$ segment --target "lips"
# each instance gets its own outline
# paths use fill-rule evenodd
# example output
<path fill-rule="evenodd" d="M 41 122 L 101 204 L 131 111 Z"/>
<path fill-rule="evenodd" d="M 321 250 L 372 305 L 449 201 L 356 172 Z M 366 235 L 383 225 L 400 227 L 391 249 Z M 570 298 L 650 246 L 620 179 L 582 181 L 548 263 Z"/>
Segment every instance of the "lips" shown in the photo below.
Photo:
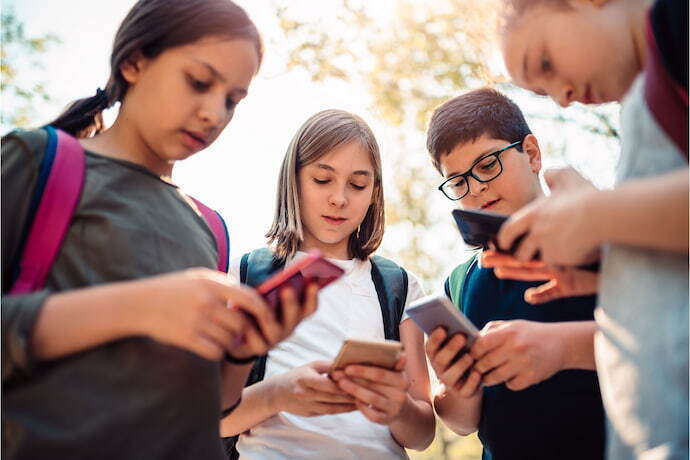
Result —
<path fill-rule="evenodd" d="M 327 222 L 333 225 L 339 225 L 345 222 L 347 219 L 342 217 L 330 216 L 325 216 L 325 215 L 321 217 Z"/>
<path fill-rule="evenodd" d="M 197 149 L 201 149 L 205 147 L 208 143 L 208 137 L 203 133 L 195 131 L 182 130 L 184 141 L 189 147 Z"/>
<path fill-rule="evenodd" d="M 487 202 L 480 207 L 480 209 L 485 210 L 483 209 L 488 209 L 492 207 L 501 200 L 499 199 L 495 199 L 497 200 L 494 200 Z"/>
<path fill-rule="evenodd" d="M 581 101 L 584 104 L 591 104 L 595 103 L 595 102 L 592 90 L 591 85 L 587 84 L 584 95 Z"/>

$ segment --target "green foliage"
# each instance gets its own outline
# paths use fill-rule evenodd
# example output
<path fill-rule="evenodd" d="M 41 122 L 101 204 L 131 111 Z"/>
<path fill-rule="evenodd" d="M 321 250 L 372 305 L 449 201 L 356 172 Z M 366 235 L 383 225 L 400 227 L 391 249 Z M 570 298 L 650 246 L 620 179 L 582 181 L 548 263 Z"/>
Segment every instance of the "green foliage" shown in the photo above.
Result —
<path fill-rule="evenodd" d="M 20 79 L 18 61 L 27 60 L 29 66 L 40 67 L 39 57 L 45 53 L 50 44 L 59 42 L 58 38 L 52 34 L 48 34 L 41 37 L 27 37 L 24 30 L 24 25 L 16 16 L 12 9 L 4 9 L 1 15 L 0 74 L 0 89 L 3 99 L 3 106 L 0 115 L 0 122 L 1 126 L 22 127 L 27 126 L 32 113 L 32 104 L 37 100 L 50 101 L 50 97 L 41 82 L 30 84 Z"/>

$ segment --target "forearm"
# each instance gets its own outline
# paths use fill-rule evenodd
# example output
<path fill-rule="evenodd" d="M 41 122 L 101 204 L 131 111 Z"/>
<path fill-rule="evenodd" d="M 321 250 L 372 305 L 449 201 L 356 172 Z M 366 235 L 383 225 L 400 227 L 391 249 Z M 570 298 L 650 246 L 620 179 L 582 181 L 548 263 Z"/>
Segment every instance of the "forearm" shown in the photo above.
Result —
<path fill-rule="evenodd" d="M 397 442 L 404 447 L 416 450 L 424 450 L 430 445 L 434 438 L 435 434 L 435 417 L 430 403 L 422 400 L 416 400 L 408 393 L 405 403 L 397 419 L 390 424 L 389 427 L 392 435 Z"/>
<path fill-rule="evenodd" d="M 596 368 L 594 357 L 594 335 L 597 329 L 595 321 L 579 321 L 577 322 L 570 322 L 554 323 L 553 325 L 560 340 L 563 344 L 563 364 L 562 369 L 572 369 L 595 370 Z"/>
<path fill-rule="evenodd" d="M 593 192 L 587 206 L 590 210 L 593 229 L 603 244 L 605 242 L 688 254 L 688 222 L 689 216 L 688 187 L 688 168 L 677 171 L 663 175 L 626 182 L 613 190 Z"/>
<path fill-rule="evenodd" d="M 51 360 L 98 346 L 108 342 L 130 336 L 142 334 L 138 325 L 139 313 L 137 307 L 141 307 L 141 299 L 144 293 L 140 281 L 106 284 L 105 285 L 54 294 L 47 298 L 37 318 L 31 338 L 31 350 L 35 359 L 42 360 Z"/>
<path fill-rule="evenodd" d="M 253 366 L 253 362 L 243 365 L 236 365 L 226 361 L 222 364 L 221 402 L 221 409 L 225 409 L 233 405 L 242 394 L 248 376 Z"/>
<path fill-rule="evenodd" d="M 447 391 L 445 387 L 434 397 L 434 406 L 437 414 L 452 431 L 460 435 L 465 436 L 477 431 L 480 419 L 483 396 L 483 392 L 481 388 L 478 390 L 476 395 L 469 398 L 465 398 Z"/>
<path fill-rule="evenodd" d="M 220 427 L 220 432 L 223 437 L 233 436 L 244 432 L 252 428 L 280 411 L 274 396 L 274 379 L 268 379 L 245 388 L 242 392 L 242 400 L 238 407 L 230 414 L 221 420 Z"/>

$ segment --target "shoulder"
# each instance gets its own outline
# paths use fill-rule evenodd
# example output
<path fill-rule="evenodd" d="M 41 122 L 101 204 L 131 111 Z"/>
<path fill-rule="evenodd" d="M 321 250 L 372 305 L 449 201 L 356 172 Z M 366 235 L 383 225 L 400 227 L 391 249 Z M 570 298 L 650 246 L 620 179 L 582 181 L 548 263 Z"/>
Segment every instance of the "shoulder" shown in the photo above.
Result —
<path fill-rule="evenodd" d="M 386 271 L 394 273 L 397 272 L 407 281 L 407 288 L 406 305 L 424 296 L 424 292 L 422 284 L 417 275 L 396 262 L 390 259 L 378 255 L 370 256 L 371 265 L 376 265 L 378 269 L 382 272 Z"/>
<path fill-rule="evenodd" d="M 449 297 L 457 306 L 460 299 L 464 281 L 472 266 L 478 259 L 481 251 L 476 251 L 471 254 L 469 258 L 455 267 L 444 281 L 444 291 L 447 297 Z"/>
<path fill-rule="evenodd" d="M 469 258 L 458 265 L 451 271 L 447 278 L 447 281 L 452 282 L 456 279 L 465 277 L 471 266 L 478 258 L 480 254 L 480 250 L 472 253 Z"/>
<path fill-rule="evenodd" d="M 4 161 L 8 158 L 21 157 L 25 159 L 30 158 L 32 162 L 40 163 L 45 149 L 48 138 L 47 132 L 42 129 L 36 129 L 32 130 L 16 130 L 9 133 L 2 137 L 2 156 Z"/>

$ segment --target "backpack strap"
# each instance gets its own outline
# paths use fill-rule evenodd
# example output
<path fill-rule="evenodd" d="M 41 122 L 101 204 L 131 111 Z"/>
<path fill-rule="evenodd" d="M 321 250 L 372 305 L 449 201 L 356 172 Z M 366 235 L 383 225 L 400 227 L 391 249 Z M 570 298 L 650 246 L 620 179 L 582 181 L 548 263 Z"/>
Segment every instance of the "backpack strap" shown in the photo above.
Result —
<path fill-rule="evenodd" d="M 217 251 L 217 270 L 222 272 L 227 273 L 229 265 L 229 237 L 227 227 L 223 218 L 219 213 L 208 207 L 198 200 L 192 197 L 190 197 L 196 204 L 202 216 L 211 230 L 215 239 Z"/>
<path fill-rule="evenodd" d="M 285 261 L 276 257 L 272 251 L 268 248 L 260 248 L 242 256 L 240 264 L 240 283 L 255 287 L 259 285 L 273 274 L 284 267 Z M 245 384 L 246 387 L 263 380 L 265 375 L 267 355 L 261 355 L 254 363 Z M 223 442 L 227 457 L 231 460 L 236 460 L 240 457 L 236 447 L 239 437 L 239 435 L 223 438 Z"/>
<path fill-rule="evenodd" d="M 394 262 L 378 255 L 370 256 L 371 266 L 371 275 L 378 297 L 383 319 L 385 339 L 390 340 L 400 340 L 399 326 L 403 315 L 408 291 L 408 279 L 407 272 L 401 267 Z"/>
<path fill-rule="evenodd" d="M 447 279 L 445 285 L 445 289 L 446 293 L 450 298 L 454 305 L 456 305 L 460 311 L 463 311 L 462 304 L 462 295 L 463 289 L 467 275 L 474 264 L 476 264 L 478 259 L 478 253 L 474 253 L 467 261 L 456 267 Z"/>
<path fill-rule="evenodd" d="M 11 294 L 24 294 L 41 289 L 58 253 L 68 229 L 72 216 L 81 196 L 85 173 L 85 154 L 77 139 L 62 131 L 47 126 L 43 128 L 48 132 L 48 141 L 39 172 L 39 177 L 32 199 L 29 216 L 33 215 L 24 248 L 19 262 L 18 275 L 9 292 Z"/>
<path fill-rule="evenodd" d="M 275 256 L 273 252 L 268 248 L 261 248 L 243 255 L 240 266 L 240 282 L 249 286 L 255 287 L 261 284 L 273 274 L 281 270 L 285 266 L 285 261 Z M 263 355 L 256 360 L 249 375 L 245 387 L 263 380 L 265 373 L 267 355 Z"/>

